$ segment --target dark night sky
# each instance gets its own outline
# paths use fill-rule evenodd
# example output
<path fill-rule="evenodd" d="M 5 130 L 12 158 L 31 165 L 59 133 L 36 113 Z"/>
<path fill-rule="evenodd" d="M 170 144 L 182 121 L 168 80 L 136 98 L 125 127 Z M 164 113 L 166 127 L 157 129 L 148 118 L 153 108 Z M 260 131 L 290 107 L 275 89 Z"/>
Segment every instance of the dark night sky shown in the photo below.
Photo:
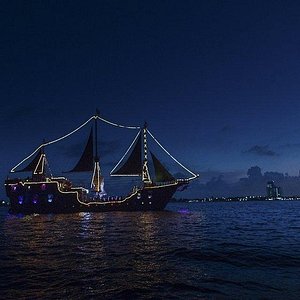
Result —
<path fill-rule="evenodd" d="M 0 172 L 2 183 L 11 167 L 41 143 L 42 139 L 53 139 L 71 130 L 89 118 L 98 107 L 102 116 L 117 123 L 141 126 L 146 119 L 150 129 L 168 150 L 184 164 L 203 175 L 202 180 L 209 180 L 209 174 L 223 173 L 230 181 L 246 175 L 249 166 L 258 165 L 264 170 L 277 171 L 297 175 L 300 168 L 300 58 L 300 3 L 296 1 L 116 1 L 23 1 L 3 0 L 0 9 L 0 88 L 1 108 L 0 112 L 1 160 Z M 107 136 L 106 146 L 117 145 L 120 141 Z"/>

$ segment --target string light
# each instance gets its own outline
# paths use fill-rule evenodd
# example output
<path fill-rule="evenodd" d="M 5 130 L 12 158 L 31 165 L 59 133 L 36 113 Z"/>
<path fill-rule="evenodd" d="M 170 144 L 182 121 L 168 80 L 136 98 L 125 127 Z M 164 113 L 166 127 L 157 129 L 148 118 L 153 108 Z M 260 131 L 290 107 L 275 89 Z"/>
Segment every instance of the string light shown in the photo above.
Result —
<path fill-rule="evenodd" d="M 104 122 L 117 127 L 122 128 L 130 129 L 134 129 L 136 130 L 141 128 L 137 126 L 127 126 L 114 123 L 103 118 L 97 115 L 98 116 L 94 116 L 97 118 L 103 121 Z"/>
<path fill-rule="evenodd" d="M 37 174 L 39 174 L 39 175 L 44 173 L 45 156 L 45 155 L 46 154 L 41 154 L 41 155 L 34 171 L 35 176 Z"/>
<path fill-rule="evenodd" d="M 196 174 L 190 170 L 182 164 L 167 151 L 159 142 L 152 134 L 147 128 L 147 131 L 149 134 L 153 139 L 167 154 L 178 164 L 184 169 L 192 175 L 193 175 L 192 177 L 185 179 L 187 180 L 191 180 L 196 178 L 199 177 L 199 174 Z"/>
<path fill-rule="evenodd" d="M 138 189 L 134 191 L 128 196 L 120 200 L 108 201 L 105 202 L 103 201 L 84 202 L 79 199 L 79 192 L 77 191 L 65 191 L 61 190 L 60 186 L 60 182 L 51 180 L 50 182 L 49 181 L 33 182 L 22 182 L 21 180 L 20 184 L 23 186 L 28 186 L 29 189 L 30 185 L 39 185 L 45 183 L 53 183 L 56 184 L 58 192 L 64 194 L 76 194 L 76 200 L 81 204 L 89 206 L 92 205 L 99 204 L 103 205 L 108 204 L 121 203 L 126 201 L 130 199 L 137 194 L 140 190 Z M 80 188 L 83 190 L 87 192 L 88 191 L 84 188 Z M 4 184 L 9 186 L 14 184 Z M 60 177 L 61 179 L 65 179 L 64 177 Z"/>
<path fill-rule="evenodd" d="M 95 119 L 99 119 L 104 122 L 114 126 L 116 126 L 120 128 L 133 129 L 140 129 L 140 127 L 134 126 L 127 126 L 114 123 L 107 120 L 97 115 L 93 115 L 95 116 L 92 116 L 85 122 L 70 132 L 54 140 L 50 141 L 46 143 L 43 143 L 32 152 L 31 154 L 24 158 L 24 159 L 11 169 L 11 173 L 15 172 L 16 168 L 17 168 L 23 163 L 30 158 L 36 153 L 43 147 L 48 146 L 55 143 L 60 141 L 70 136 L 75 133 L 88 124 L 91 120 Z"/>
<path fill-rule="evenodd" d="M 75 196 L 75 200 L 82 205 L 88 206 L 114 204 L 120 204 L 125 202 L 137 195 L 137 198 L 141 198 L 142 192 L 144 190 L 149 190 L 148 198 L 150 199 L 152 196 L 151 190 L 180 185 L 181 182 L 185 181 L 187 182 L 199 176 L 183 165 L 168 152 L 158 141 L 147 128 L 145 123 L 143 130 L 143 150 L 144 158 L 142 170 L 142 174 L 111 174 L 115 171 L 136 142 L 141 133 L 141 128 L 136 126 L 125 126 L 111 122 L 103 118 L 98 115 L 94 115 L 78 127 L 70 132 L 54 140 L 42 144 L 37 148 L 33 152 L 14 167 L 12 168 L 11 172 L 15 172 L 16 168 L 20 166 L 25 161 L 31 157 L 43 147 L 56 143 L 70 136 L 88 124 L 93 119 L 98 119 L 110 125 L 122 128 L 139 130 L 137 134 L 125 153 L 110 173 L 111 176 L 141 176 L 144 183 L 152 183 L 148 167 L 147 132 L 157 144 L 178 164 L 189 173 L 193 176 L 187 179 L 177 179 L 173 182 L 166 184 L 151 185 L 140 188 L 134 188 L 130 195 L 124 198 L 119 197 L 114 199 L 110 198 L 106 201 L 96 201 L 86 202 L 81 200 L 82 192 L 88 194 L 88 190 L 82 187 L 78 187 L 73 190 L 71 189 L 67 191 L 63 190 L 62 187 L 66 179 L 66 177 L 46 178 L 45 181 L 33 182 L 27 180 L 26 182 L 20 181 L 20 185 L 27 186 L 29 190 L 31 185 L 51 184 L 55 184 L 59 193 L 64 194 L 72 194 Z M 92 179 L 91 186 L 96 192 L 100 191 L 101 176 L 100 175 L 100 166 L 99 161 L 95 161 Z M 44 153 L 40 155 L 37 165 L 34 170 L 33 174 L 44 174 L 45 163 L 47 163 L 46 155 Z M 47 202 L 52 202 L 53 198 L 49 201 L 49 194 Z M 14 184 L 4 184 L 11 186 Z"/>
<path fill-rule="evenodd" d="M 147 124 L 145 123 L 143 130 L 143 140 L 144 156 L 144 160 L 142 174 L 142 181 L 145 183 L 152 183 L 149 172 L 148 168 L 147 151 L 147 132 L 146 128 Z"/>
<path fill-rule="evenodd" d="M 43 147 L 47 146 L 51 144 L 53 144 L 66 138 L 73 134 L 89 123 L 93 118 L 94 120 L 94 116 L 93 116 L 88 119 L 88 120 L 78 127 L 69 133 L 61 137 L 49 142 L 45 143 L 43 143 L 37 148 L 29 155 L 20 162 L 15 166 L 12 168 L 10 172 L 15 172 L 15 169 L 21 165 L 24 162 L 30 158 L 39 150 Z"/>
<path fill-rule="evenodd" d="M 97 192 L 101 191 L 100 190 L 100 166 L 98 161 L 94 163 L 94 168 L 91 184 L 91 188 L 92 188 Z"/>
<path fill-rule="evenodd" d="M 33 151 L 33 152 L 12 168 L 10 172 L 12 173 L 23 163 L 34 155 L 39 150 L 43 147 L 53 144 L 62 140 L 70 136 L 88 124 L 92 119 L 98 119 L 113 126 L 121 128 L 131 129 L 141 129 L 137 126 L 127 126 L 114 123 L 103 118 L 97 115 L 94 115 L 85 122 L 70 132 L 54 140 L 50 141 L 46 143 L 43 143 Z M 168 152 L 159 142 L 152 134 L 147 128 L 144 128 L 144 150 L 145 160 L 147 160 L 147 146 L 145 142 L 145 132 L 148 132 L 153 139 L 172 159 L 183 168 L 193 176 L 193 177 L 186 179 L 189 180 L 193 179 L 199 176 L 199 174 L 196 174 L 183 165 Z M 110 173 L 111 176 L 140 176 L 140 174 L 132 174 L 126 175 L 112 174 L 120 164 L 129 151 L 132 147 L 141 132 L 140 130 L 139 131 L 135 138 L 125 153 Z M 147 182 L 151 182 L 147 165 L 144 164 L 145 172 L 143 172 L 144 180 Z M 37 171 L 37 167 L 35 171 Z"/>
<path fill-rule="evenodd" d="M 123 160 L 127 154 L 131 149 L 135 143 L 141 132 L 140 129 L 139 131 L 135 137 L 133 141 L 128 148 L 125 153 L 113 169 L 111 170 L 110 175 L 113 176 L 140 176 L 140 174 L 136 175 L 137 174 L 123 175 L 112 174 L 115 170 L 120 164 Z"/>

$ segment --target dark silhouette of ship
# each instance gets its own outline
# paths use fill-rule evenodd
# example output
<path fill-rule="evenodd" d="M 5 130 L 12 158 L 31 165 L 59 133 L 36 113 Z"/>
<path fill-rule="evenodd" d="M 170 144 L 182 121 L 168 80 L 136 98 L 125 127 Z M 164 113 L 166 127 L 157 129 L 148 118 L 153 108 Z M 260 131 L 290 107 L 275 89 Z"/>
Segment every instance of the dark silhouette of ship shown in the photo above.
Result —
<path fill-rule="evenodd" d="M 6 193 L 10 201 L 10 212 L 27 214 L 38 213 L 62 213 L 85 212 L 124 211 L 148 211 L 163 210 L 177 190 L 186 188 L 190 181 L 199 176 L 186 168 L 171 155 L 156 139 L 147 128 L 147 123 L 143 128 L 119 125 L 102 118 L 98 112 L 76 129 L 62 137 L 50 142 L 41 144 L 35 151 L 12 169 L 10 173 L 21 172 L 30 172 L 32 176 L 23 179 L 17 178 L 7 178 L 5 182 Z M 140 184 L 135 186 L 125 195 L 111 197 L 104 191 L 104 179 L 101 173 L 98 152 L 97 127 L 100 120 L 117 127 L 135 129 L 139 132 L 124 155 L 111 172 L 109 176 L 140 176 Z M 57 177 L 47 174 L 48 163 L 45 151 L 46 147 L 71 135 L 92 121 L 94 121 L 84 150 L 78 162 L 70 172 L 85 172 L 90 174 L 91 181 L 89 188 L 81 186 L 74 186 L 70 180 L 63 176 Z M 182 167 L 191 174 L 191 178 L 175 178 L 152 152 L 148 150 L 147 139 L 149 135 L 164 151 Z M 151 178 L 149 168 L 149 161 L 152 161 L 155 172 L 155 176 Z M 20 169 L 24 162 L 34 157 L 29 164 Z"/>

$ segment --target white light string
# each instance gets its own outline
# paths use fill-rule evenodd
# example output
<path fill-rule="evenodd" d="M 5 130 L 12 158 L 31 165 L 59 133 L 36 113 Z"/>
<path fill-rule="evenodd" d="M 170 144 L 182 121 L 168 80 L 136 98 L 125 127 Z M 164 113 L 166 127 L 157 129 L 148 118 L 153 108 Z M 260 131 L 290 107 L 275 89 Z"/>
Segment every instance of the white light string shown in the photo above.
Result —
<path fill-rule="evenodd" d="M 109 124 L 120 128 L 133 129 L 140 129 L 140 127 L 136 126 L 127 126 L 114 123 L 103 118 L 99 116 L 95 116 L 95 118 L 97 118 L 104 122 Z"/>
<path fill-rule="evenodd" d="M 91 117 L 85 122 L 75 129 L 69 133 L 52 141 L 46 142 L 48 143 L 43 143 L 38 147 L 29 155 L 20 162 L 10 170 L 11 173 L 15 172 L 16 168 L 17 168 L 23 163 L 34 155 L 37 151 L 43 147 L 53 144 L 66 138 L 73 134 L 89 123 L 92 119 L 97 119 L 97 118 L 104 122 L 109 124 L 120 128 L 135 129 L 140 129 L 140 127 L 132 126 L 127 126 L 121 125 L 114 123 L 102 118 L 97 115 L 95 115 Z"/>
<path fill-rule="evenodd" d="M 197 178 L 195 177 L 199 177 L 199 174 L 196 174 L 190 170 L 182 164 L 167 151 L 160 143 L 152 134 L 147 128 L 147 131 L 149 134 L 158 145 L 164 150 L 166 154 L 170 156 L 174 161 L 184 169 L 193 176 L 187 179 L 187 180 L 191 180 Z"/>
<path fill-rule="evenodd" d="M 88 120 L 78 127 L 69 133 L 61 137 L 49 142 L 45 143 L 43 143 L 38 147 L 29 155 L 20 162 L 15 166 L 12 168 L 10 172 L 15 172 L 15 169 L 21 165 L 24 162 L 30 158 L 40 149 L 45 146 L 47 146 L 51 144 L 55 143 L 64 139 L 68 137 L 79 130 L 87 124 L 93 119 L 96 117 L 94 116 L 93 116 L 88 119 Z"/>
<path fill-rule="evenodd" d="M 135 137 L 133 141 L 130 145 L 127 150 L 123 156 L 119 161 L 115 167 L 111 170 L 110 175 L 113 176 L 125 176 L 123 175 L 116 175 L 112 174 L 119 165 L 123 160 L 124 158 L 132 147 L 137 139 L 141 132 L 141 130 L 139 130 L 139 131 Z M 136 175 L 126 175 L 129 176 L 139 176 L 138 174 Z"/>

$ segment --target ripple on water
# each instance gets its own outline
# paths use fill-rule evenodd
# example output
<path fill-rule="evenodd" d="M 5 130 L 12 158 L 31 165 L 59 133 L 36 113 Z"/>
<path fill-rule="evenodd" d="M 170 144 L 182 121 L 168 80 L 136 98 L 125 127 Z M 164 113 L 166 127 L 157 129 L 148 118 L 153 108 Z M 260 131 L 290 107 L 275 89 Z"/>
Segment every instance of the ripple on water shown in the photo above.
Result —
<path fill-rule="evenodd" d="M 9 216 L 5 210 L 0 210 L 1 226 L 0 265 L 1 263 L 0 284 L 3 299 L 62 299 L 194 299 L 251 299 L 255 298 L 282 299 L 296 299 L 295 295 L 299 295 L 298 279 L 300 278 L 300 237 L 298 233 L 300 226 L 300 202 L 294 203 L 273 203 L 226 203 L 170 204 L 167 211 L 160 212 L 114 213 L 85 213 L 61 215 Z"/>

